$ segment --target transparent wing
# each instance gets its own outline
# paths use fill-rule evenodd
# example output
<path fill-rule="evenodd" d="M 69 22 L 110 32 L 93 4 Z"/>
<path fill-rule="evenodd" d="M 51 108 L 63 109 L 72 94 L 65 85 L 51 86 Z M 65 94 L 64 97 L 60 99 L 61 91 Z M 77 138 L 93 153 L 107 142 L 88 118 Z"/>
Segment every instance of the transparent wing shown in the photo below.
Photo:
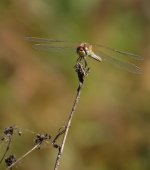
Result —
<path fill-rule="evenodd" d="M 48 44 L 34 44 L 33 47 L 34 49 L 41 50 L 49 51 L 50 50 L 56 50 L 60 51 L 65 50 L 73 50 L 74 52 L 74 48 L 72 47 L 67 46 L 63 45 L 55 44 L 52 45 Z"/>
<path fill-rule="evenodd" d="M 81 42 L 77 41 L 79 42 L 71 42 L 64 40 L 50 39 L 46 38 L 30 37 L 25 37 L 25 40 L 32 42 L 38 43 L 33 46 L 37 49 L 45 50 L 52 49 L 63 49 L 76 48 Z M 120 57 L 132 58 L 138 60 L 143 60 L 143 57 L 132 53 L 118 50 L 105 45 L 99 44 L 91 44 L 97 49 L 101 50 L 105 50 L 109 52 L 114 52 L 112 53 L 120 54 Z M 45 43 L 49 43 L 49 45 L 47 44 L 42 44 Z M 53 43 L 53 47 L 52 45 Z"/>
<path fill-rule="evenodd" d="M 115 53 L 120 55 L 120 57 L 132 58 L 138 60 L 143 60 L 143 57 L 129 52 L 122 51 L 112 48 L 111 47 L 99 44 L 93 44 L 93 47 L 94 45 L 97 49 L 102 50 L 104 49 L 105 50 L 108 52 L 110 52 Z"/>
<path fill-rule="evenodd" d="M 103 59 L 101 60 L 106 61 L 120 68 L 121 69 L 123 69 L 133 73 L 139 74 L 143 73 L 142 72 L 141 68 L 140 68 L 134 64 L 128 61 L 126 61 L 126 59 L 130 59 L 143 60 L 143 57 L 142 57 L 138 55 L 127 52 L 117 50 L 107 46 L 99 44 L 91 44 L 97 49 L 99 56 Z M 81 42 L 71 42 L 63 40 L 50 39 L 33 37 L 26 37 L 25 40 L 35 43 L 33 46 L 34 49 L 50 51 L 61 52 L 65 50 L 66 51 L 74 52 L 77 47 Z"/>
<path fill-rule="evenodd" d="M 36 42 L 44 42 L 42 43 L 49 42 L 47 43 L 56 42 L 66 42 L 63 40 L 49 39 L 45 38 L 31 37 L 25 37 L 26 42 L 27 41 Z"/>
<path fill-rule="evenodd" d="M 40 50 L 51 51 L 60 52 L 65 50 L 66 51 L 74 52 L 76 48 L 79 44 L 80 43 L 75 42 L 71 42 L 63 40 L 48 39 L 44 38 L 30 37 L 26 37 L 25 40 L 35 43 L 35 44 L 32 45 L 34 49 Z"/>
<path fill-rule="evenodd" d="M 106 61 L 121 69 L 125 70 L 129 72 L 131 72 L 137 74 L 142 74 L 142 69 L 134 64 L 128 61 L 123 60 L 118 58 L 113 57 L 115 56 L 110 56 L 100 51 L 99 52 L 100 56 L 104 62 L 105 61 Z"/>

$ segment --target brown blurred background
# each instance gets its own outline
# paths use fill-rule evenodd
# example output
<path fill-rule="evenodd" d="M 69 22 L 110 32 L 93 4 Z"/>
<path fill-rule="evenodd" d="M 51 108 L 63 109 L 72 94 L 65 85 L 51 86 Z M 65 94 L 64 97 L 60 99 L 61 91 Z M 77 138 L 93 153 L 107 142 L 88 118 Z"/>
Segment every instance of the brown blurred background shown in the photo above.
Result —
<path fill-rule="evenodd" d="M 112 47 L 123 50 L 132 52 L 143 56 L 145 60 L 138 63 L 143 69 L 143 75 L 132 74 L 114 67 L 106 63 L 100 64 L 92 60 L 88 60 L 91 70 L 81 95 L 81 99 L 74 117 L 68 138 L 66 143 L 63 157 L 61 161 L 60 170 L 75 170 L 79 169 L 86 170 L 150 170 L 150 60 L 150 0 L 48 0 L 1 0 L 0 3 L 0 109 L 0 123 L 1 133 L 6 126 L 15 125 L 24 129 L 32 130 L 36 133 L 48 133 L 55 135 L 58 129 L 65 124 L 72 106 L 78 84 L 78 80 L 73 68 L 76 60 L 76 54 L 74 49 L 71 55 L 66 53 L 52 53 L 37 51 L 32 48 L 32 43 L 24 41 L 24 37 L 31 36 L 61 39 L 72 41 L 86 41 L 106 44 Z M 18 165 L 18 169 L 23 170 L 43 170 L 53 169 L 53 164 L 57 151 L 51 147 L 44 147 L 44 148 L 31 154 Z M 14 153 L 18 158 L 33 146 L 33 134 L 26 132 L 20 137 L 15 137 L 9 153 Z M 0 144 L 0 157 L 6 145 Z M 5 165 L 1 164 L 0 169 L 5 169 Z"/>

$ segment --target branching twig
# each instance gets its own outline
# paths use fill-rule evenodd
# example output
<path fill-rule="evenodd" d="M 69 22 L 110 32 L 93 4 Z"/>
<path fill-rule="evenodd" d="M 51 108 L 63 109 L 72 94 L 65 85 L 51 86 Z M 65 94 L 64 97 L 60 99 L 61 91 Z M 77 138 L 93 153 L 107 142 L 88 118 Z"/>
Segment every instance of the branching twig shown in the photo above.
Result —
<path fill-rule="evenodd" d="M 2 157 L 0 161 L 0 165 L 1 164 L 7 153 L 10 147 L 10 145 L 12 140 L 11 136 L 7 136 L 8 140 L 7 146 L 5 152 Z"/>
<path fill-rule="evenodd" d="M 22 156 L 13 163 L 7 168 L 5 169 L 8 170 L 9 170 L 13 167 L 19 162 L 23 159 L 33 151 L 38 148 L 39 148 L 40 144 L 38 144 L 36 145 Z"/>
<path fill-rule="evenodd" d="M 47 134 L 43 135 L 39 134 L 37 134 L 35 140 L 35 146 L 27 152 L 22 156 L 19 158 L 14 162 L 10 165 L 9 164 L 8 168 L 5 169 L 8 170 L 12 168 L 13 167 L 23 159 L 36 149 L 39 149 L 43 143 L 44 142 L 51 139 L 51 136 Z"/>
<path fill-rule="evenodd" d="M 13 167 L 27 156 L 36 149 L 40 149 L 41 145 L 46 141 L 51 141 L 49 140 L 53 141 L 51 142 L 54 147 L 58 149 L 58 152 L 55 163 L 54 170 L 58 170 L 58 167 L 60 163 L 60 159 L 62 155 L 64 148 L 69 129 L 71 125 L 72 119 L 78 103 L 83 85 L 84 85 L 84 81 L 89 72 L 89 68 L 86 68 L 86 66 L 83 66 L 81 63 L 77 62 L 75 66 L 75 69 L 78 75 L 79 83 L 76 96 L 70 113 L 69 116 L 68 120 L 64 129 L 60 128 L 58 134 L 53 138 L 55 139 L 51 140 L 52 139 L 50 135 L 46 134 L 45 135 L 37 134 L 35 140 L 35 144 L 33 148 L 32 148 L 24 154 L 24 155 L 17 159 L 16 158 L 13 154 L 6 158 L 5 161 L 5 162 L 7 166 L 6 170 L 12 170 Z M 0 140 L 6 140 L 7 138 L 8 143 L 4 154 L 1 159 L 0 162 L 1 163 L 5 157 L 10 147 L 14 130 L 18 130 L 18 133 L 20 135 L 21 135 L 21 131 L 19 131 L 18 128 L 11 126 L 7 128 L 6 128 L 4 132 L 5 136 Z M 57 139 L 64 134 L 64 135 L 62 142 L 60 147 L 58 144 L 56 144 Z"/>
<path fill-rule="evenodd" d="M 89 69 L 82 65 L 78 62 L 75 66 L 76 71 L 78 75 L 79 81 L 79 85 L 77 90 L 77 94 L 75 98 L 75 100 L 73 104 L 73 106 L 69 115 L 69 116 L 66 127 L 64 134 L 64 135 L 61 146 L 59 147 L 58 154 L 56 158 L 55 164 L 54 166 L 54 170 L 58 170 L 58 167 L 60 163 L 60 159 L 62 155 L 64 148 L 64 147 L 68 133 L 69 129 L 71 125 L 71 123 L 74 113 L 76 109 L 77 104 L 79 101 L 80 96 L 82 88 L 84 84 L 85 77 L 88 75 Z"/>
<path fill-rule="evenodd" d="M 61 147 L 57 144 L 56 143 L 57 139 L 63 134 L 64 134 L 66 130 L 66 126 L 65 129 L 62 130 L 62 128 L 59 129 L 58 133 L 55 137 L 52 142 L 53 147 L 58 148 L 60 150 Z"/>
<path fill-rule="evenodd" d="M 18 130 L 17 131 L 19 136 L 21 136 L 21 132 L 20 129 L 19 129 L 15 126 L 10 126 L 6 128 L 5 128 L 3 133 L 4 133 L 5 136 L 0 140 L 5 141 L 6 140 L 8 142 L 6 148 L 6 149 L 1 159 L 0 160 L 0 164 L 1 164 L 7 153 L 9 151 L 12 140 L 13 134 L 14 136 L 14 131 Z"/>

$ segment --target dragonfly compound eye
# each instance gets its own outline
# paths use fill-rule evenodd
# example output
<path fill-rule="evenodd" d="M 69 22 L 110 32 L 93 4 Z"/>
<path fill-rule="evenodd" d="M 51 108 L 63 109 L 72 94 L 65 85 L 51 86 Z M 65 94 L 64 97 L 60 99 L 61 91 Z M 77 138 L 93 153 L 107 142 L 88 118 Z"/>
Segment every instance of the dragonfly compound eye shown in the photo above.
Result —
<path fill-rule="evenodd" d="M 79 54 L 81 56 L 85 56 L 86 54 L 86 52 L 84 48 L 80 46 L 78 47 L 77 48 L 77 54 Z"/>

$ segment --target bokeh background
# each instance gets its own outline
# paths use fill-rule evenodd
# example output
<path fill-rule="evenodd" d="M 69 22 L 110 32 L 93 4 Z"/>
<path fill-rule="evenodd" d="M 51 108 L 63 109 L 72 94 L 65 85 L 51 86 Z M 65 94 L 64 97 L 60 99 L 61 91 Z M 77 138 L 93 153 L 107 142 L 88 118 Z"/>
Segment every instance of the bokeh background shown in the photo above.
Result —
<path fill-rule="evenodd" d="M 0 129 L 1 135 L 4 128 L 11 125 L 15 125 L 22 128 L 23 133 L 21 137 L 15 136 L 10 150 L 8 154 L 13 153 L 18 157 L 22 155 L 34 145 L 33 133 L 29 132 L 56 134 L 59 128 L 65 125 L 75 97 L 78 84 L 78 80 L 75 72 L 73 68 L 76 60 L 76 55 L 75 50 L 68 54 L 64 52 L 56 53 L 36 51 L 32 47 L 32 43 L 24 41 L 24 37 L 29 36 L 63 39 L 70 41 L 82 41 L 102 43 L 121 50 L 129 51 L 143 56 L 144 60 L 137 63 L 144 70 L 142 75 L 132 74 L 114 67 L 106 63 L 100 64 L 92 60 L 88 60 L 91 71 L 86 81 L 76 113 L 75 113 L 59 169 L 62 170 L 75 170 L 79 169 L 86 170 L 150 170 L 150 60 L 150 0 L 31 0 L 1 0 L 0 3 Z M 57 152 L 57 150 L 47 145 L 40 150 L 34 152 L 27 157 L 18 165 L 17 169 L 24 170 L 44 170 L 52 169 Z M 6 145 L 1 141 L 0 148 L 0 157 L 3 153 Z M 0 169 L 5 169 L 4 163 L 0 165 Z"/>

